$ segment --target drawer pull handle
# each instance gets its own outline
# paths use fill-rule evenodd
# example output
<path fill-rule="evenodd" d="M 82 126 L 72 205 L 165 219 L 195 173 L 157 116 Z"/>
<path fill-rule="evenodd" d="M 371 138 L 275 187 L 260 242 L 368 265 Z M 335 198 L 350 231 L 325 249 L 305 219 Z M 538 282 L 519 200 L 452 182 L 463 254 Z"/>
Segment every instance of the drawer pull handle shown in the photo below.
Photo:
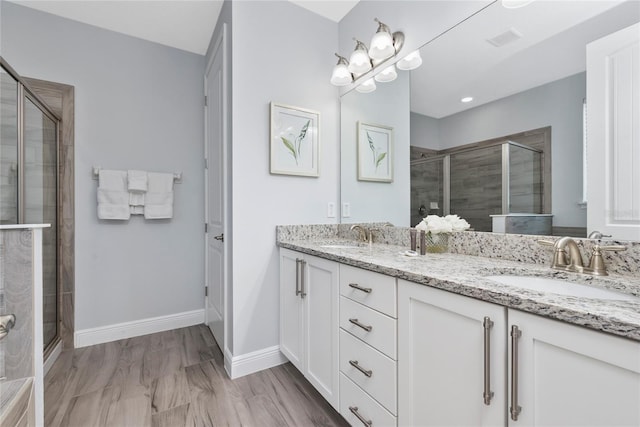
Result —
<path fill-rule="evenodd" d="M 366 376 L 369 377 L 373 376 L 372 375 L 372 370 L 367 370 L 363 368 L 359 365 L 358 361 L 352 360 L 351 361 L 350 359 L 349 364 L 358 370 Z"/>
<path fill-rule="evenodd" d="M 373 424 L 371 420 L 368 420 L 361 415 L 358 411 L 358 407 L 352 406 L 350 406 L 349 409 L 365 426 L 372 426 Z"/>
<path fill-rule="evenodd" d="M 365 288 L 360 286 L 356 283 L 349 283 L 349 287 L 367 293 L 371 293 L 373 289 L 369 288 Z"/>
<path fill-rule="evenodd" d="M 349 321 L 351 323 L 356 326 L 357 326 L 366 331 L 369 332 L 373 329 L 373 327 L 369 325 L 365 325 L 359 322 L 357 318 L 350 318 Z"/>

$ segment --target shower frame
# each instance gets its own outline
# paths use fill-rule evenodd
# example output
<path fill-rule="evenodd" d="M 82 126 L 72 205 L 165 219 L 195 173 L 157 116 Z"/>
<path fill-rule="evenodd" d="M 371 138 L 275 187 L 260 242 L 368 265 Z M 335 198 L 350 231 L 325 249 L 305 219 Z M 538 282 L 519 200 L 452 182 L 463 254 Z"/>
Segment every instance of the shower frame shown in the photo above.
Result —
<path fill-rule="evenodd" d="M 60 275 L 61 218 L 60 163 L 60 140 L 61 118 L 49 108 L 47 104 L 13 68 L 0 55 L 0 67 L 17 82 L 17 141 L 18 201 L 17 208 L 19 224 L 24 224 L 26 215 L 25 203 L 26 195 L 24 174 L 25 166 L 25 103 L 27 99 L 37 107 L 44 115 L 55 123 L 55 178 L 56 224 L 50 224 L 56 229 L 55 246 L 56 261 L 55 266 L 56 290 L 56 334 L 50 342 L 43 348 L 43 356 L 45 361 L 61 342 L 62 312 L 62 283 Z"/>

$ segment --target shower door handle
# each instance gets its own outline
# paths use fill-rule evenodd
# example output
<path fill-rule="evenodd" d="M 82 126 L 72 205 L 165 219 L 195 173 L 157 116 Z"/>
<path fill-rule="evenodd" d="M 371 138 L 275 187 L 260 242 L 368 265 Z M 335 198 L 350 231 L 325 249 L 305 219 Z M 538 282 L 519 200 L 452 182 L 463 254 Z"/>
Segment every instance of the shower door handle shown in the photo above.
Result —
<path fill-rule="evenodd" d="M 15 315 L 11 314 L 7 315 L 0 316 L 0 340 L 4 339 L 8 334 L 13 327 L 14 327 L 16 319 Z"/>

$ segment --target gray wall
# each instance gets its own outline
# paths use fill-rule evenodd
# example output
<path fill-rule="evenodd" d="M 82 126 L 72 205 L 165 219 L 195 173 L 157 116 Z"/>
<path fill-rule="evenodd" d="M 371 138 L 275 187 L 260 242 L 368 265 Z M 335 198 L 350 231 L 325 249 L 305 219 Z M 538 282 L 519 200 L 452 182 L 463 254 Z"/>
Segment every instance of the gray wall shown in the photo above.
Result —
<path fill-rule="evenodd" d="M 586 73 L 581 73 L 437 120 L 437 130 L 433 130 L 434 120 L 430 118 L 420 119 L 420 115 L 412 114 L 412 145 L 435 149 L 444 149 L 517 133 L 547 126 L 552 126 L 552 208 L 554 226 L 586 227 L 586 210 L 577 206 L 582 198 L 582 116 L 583 100 L 586 96 Z M 418 132 L 429 128 L 428 135 L 439 134 L 438 146 L 429 145 L 431 138 L 422 137 Z"/>
<path fill-rule="evenodd" d="M 178 313 L 203 308 L 203 164 L 202 160 L 203 128 L 203 81 L 204 57 L 72 21 L 2 1 L 2 55 L 21 75 L 75 85 L 75 128 L 76 296 L 76 331 L 118 323 Z M 185 180 L 175 187 L 174 219 L 147 221 L 137 215 L 126 222 L 98 220 L 96 214 L 96 181 L 92 179 L 91 169 L 93 165 L 114 169 L 137 169 L 168 172 L 183 171 Z"/>
<path fill-rule="evenodd" d="M 289 2 L 237 1 L 232 3 L 233 39 L 232 164 L 233 243 L 232 254 L 233 276 L 233 355 L 240 355 L 278 345 L 279 341 L 279 265 L 278 250 L 275 244 L 275 225 L 280 224 L 335 223 L 336 218 L 327 218 L 327 202 L 338 203 L 339 173 L 339 117 L 338 90 L 328 82 L 337 44 L 337 24 Z M 270 101 L 309 108 L 320 112 L 320 145 L 319 178 L 313 178 L 269 174 L 269 105 Z"/>

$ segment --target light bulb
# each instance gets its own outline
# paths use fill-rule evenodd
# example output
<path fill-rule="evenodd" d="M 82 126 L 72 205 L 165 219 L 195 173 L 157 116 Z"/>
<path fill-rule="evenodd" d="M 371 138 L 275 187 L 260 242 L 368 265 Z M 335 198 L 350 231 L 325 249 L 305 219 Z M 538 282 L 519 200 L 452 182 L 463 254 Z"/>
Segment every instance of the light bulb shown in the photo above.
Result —
<path fill-rule="evenodd" d="M 401 70 L 407 71 L 415 69 L 419 67 L 422 63 L 422 59 L 419 50 L 417 50 L 410 53 L 406 56 L 396 63 L 397 68 Z"/>
<path fill-rule="evenodd" d="M 357 44 L 355 49 L 353 53 L 351 54 L 349 62 L 349 71 L 354 74 L 363 74 L 367 72 L 372 68 L 371 61 L 368 55 L 366 47 L 361 41 L 355 40 Z"/>
<path fill-rule="evenodd" d="M 384 69 L 378 74 L 374 77 L 376 81 L 381 82 L 390 82 L 396 79 L 397 77 L 397 73 L 395 67 L 393 64 L 388 67 Z"/>
<path fill-rule="evenodd" d="M 381 60 L 387 59 L 395 54 L 395 49 L 394 49 L 392 36 L 386 31 L 380 31 L 375 34 L 372 39 L 369 51 L 369 55 L 372 59 Z"/>
<path fill-rule="evenodd" d="M 376 86 L 375 82 L 373 78 L 369 78 L 369 79 L 363 82 L 363 83 L 356 87 L 356 91 L 360 92 L 361 93 L 368 93 L 372 92 L 376 90 Z"/>
<path fill-rule="evenodd" d="M 337 54 L 335 54 L 338 58 L 338 62 L 334 68 L 332 74 L 330 81 L 333 85 L 338 86 L 343 86 L 348 85 L 353 82 L 353 78 L 348 68 L 348 64 L 345 58 Z"/>

